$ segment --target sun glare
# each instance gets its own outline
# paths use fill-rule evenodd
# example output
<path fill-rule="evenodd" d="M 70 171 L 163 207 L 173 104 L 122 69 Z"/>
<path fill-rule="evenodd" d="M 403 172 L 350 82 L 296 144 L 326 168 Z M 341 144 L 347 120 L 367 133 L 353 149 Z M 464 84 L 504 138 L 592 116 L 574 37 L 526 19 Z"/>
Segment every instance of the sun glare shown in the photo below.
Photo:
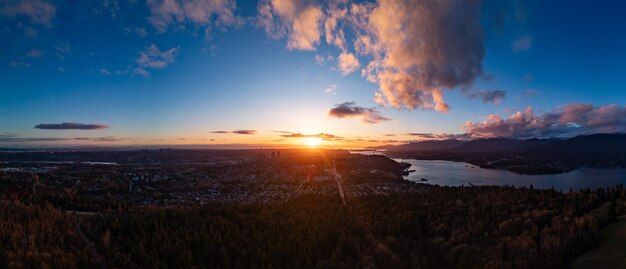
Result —
<path fill-rule="evenodd" d="M 318 146 L 320 144 L 321 140 L 320 138 L 312 137 L 308 137 L 310 138 L 306 138 L 306 141 L 309 146 L 310 147 L 314 148 Z"/>

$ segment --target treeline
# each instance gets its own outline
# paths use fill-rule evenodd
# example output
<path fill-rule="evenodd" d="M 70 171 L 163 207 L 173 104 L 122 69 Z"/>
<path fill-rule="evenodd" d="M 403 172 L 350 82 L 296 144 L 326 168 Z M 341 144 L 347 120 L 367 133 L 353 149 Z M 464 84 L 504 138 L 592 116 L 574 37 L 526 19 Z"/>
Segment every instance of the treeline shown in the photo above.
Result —
<path fill-rule="evenodd" d="M 9 202 L 1 200 L 0 205 L 0 268 L 89 268 L 93 266 L 92 259 L 84 242 L 77 233 L 78 225 L 76 219 L 66 216 L 64 212 L 46 203 L 28 206 L 18 201 Z"/>
<path fill-rule="evenodd" d="M 455 187 L 428 188 L 422 192 L 352 198 L 345 207 L 337 196 L 305 195 L 281 204 L 259 205 L 243 205 L 228 203 L 214 203 L 188 208 L 122 207 L 80 220 L 69 216 L 44 202 L 29 206 L 5 202 L 0 205 L 0 267 L 27 268 L 69 268 L 94 267 L 96 255 L 110 268 L 493 268 L 567 268 L 573 259 L 594 245 L 600 228 L 623 212 L 626 193 L 621 185 L 613 188 L 566 193 L 550 190 L 503 187 Z"/>

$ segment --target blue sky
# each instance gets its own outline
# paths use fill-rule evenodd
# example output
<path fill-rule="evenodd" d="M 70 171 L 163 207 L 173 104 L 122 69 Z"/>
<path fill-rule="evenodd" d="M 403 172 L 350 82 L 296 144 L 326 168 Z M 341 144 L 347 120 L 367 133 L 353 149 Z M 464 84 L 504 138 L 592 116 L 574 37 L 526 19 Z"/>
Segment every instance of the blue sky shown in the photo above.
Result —
<path fill-rule="evenodd" d="M 519 4 L 486 1 L 475 5 L 453 0 L 432 4 L 427 1 L 380 1 L 331 4 L 312 1 L 237 1 L 197 0 L 192 2 L 203 8 L 185 10 L 185 3 L 176 1 L 105 1 L 97 3 L 77 3 L 62 1 L 27 0 L 0 2 L 1 41 L 0 72 L 0 145 L 113 144 L 299 144 L 274 131 L 308 134 L 328 133 L 342 138 L 335 141 L 325 140 L 329 146 L 356 145 L 370 139 L 369 144 L 395 143 L 423 138 L 409 133 L 458 135 L 467 137 L 571 135 L 594 132 L 620 132 L 624 130 L 626 94 L 623 85 L 626 39 L 626 19 L 620 13 L 626 6 L 622 1 L 523 1 Z M 406 28 L 382 29 L 375 16 L 395 9 L 406 10 L 390 25 L 407 24 Z M 98 129 L 34 128 L 38 124 L 61 124 L 66 122 L 107 125 Z M 480 74 L 450 79 L 443 72 L 451 66 L 461 69 L 481 67 Z M 328 42 L 324 24 L 336 14 L 338 26 L 330 30 L 335 38 L 343 31 L 345 45 Z M 383 85 L 383 73 L 418 78 L 407 85 Z M 378 58 L 377 78 L 369 81 L 361 71 Z M 341 69 L 339 56 L 343 53 L 354 56 L 359 65 Z M 374 39 L 371 52 L 357 48 L 356 41 L 359 36 Z M 217 134 L 212 131 L 232 131 L 241 129 L 257 131 L 253 135 Z M 414 5 L 422 5 L 428 14 L 412 14 Z M 380 116 L 376 122 L 364 123 L 364 118 Z M 401 40 L 384 33 L 407 34 Z M 430 77 L 426 80 L 420 75 L 430 68 Z M 376 92 L 385 97 L 379 102 L 374 101 Z M 355 6 L 363 7 L 364 13 L 353 12 Z M 445 103 L 450 109 L 437 109 L 439 103 Z M 422 18 L 426 15 L 434 16 L 433 22 Z M 332 94 L 324 91 L 335 84 Z M 443 54 L 435 58 L 429 50 Z M 414 49 L 420 44 L 427 44 L 424 49 Z M 598 123 L 600 118 L 611 118 L 606 122 Z M 442 102 L 434 96 L 443 93 Z M 407 47 L 399 50 L 394 44 Z"/>

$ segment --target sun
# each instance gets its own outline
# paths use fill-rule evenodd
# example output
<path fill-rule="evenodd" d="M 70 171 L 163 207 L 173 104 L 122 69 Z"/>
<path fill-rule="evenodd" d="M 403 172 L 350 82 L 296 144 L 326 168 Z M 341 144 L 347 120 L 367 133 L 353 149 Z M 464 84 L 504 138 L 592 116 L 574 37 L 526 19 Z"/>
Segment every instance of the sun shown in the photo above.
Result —
<path fill-rule="evenodd" d="M 321 140 L 320 138 L 314 137 L 308 137 L 310 138 L 306 138 L 306 141 L 309 146 L 309 147 L 314 148 L 318 146 L 320 144 Z"/>

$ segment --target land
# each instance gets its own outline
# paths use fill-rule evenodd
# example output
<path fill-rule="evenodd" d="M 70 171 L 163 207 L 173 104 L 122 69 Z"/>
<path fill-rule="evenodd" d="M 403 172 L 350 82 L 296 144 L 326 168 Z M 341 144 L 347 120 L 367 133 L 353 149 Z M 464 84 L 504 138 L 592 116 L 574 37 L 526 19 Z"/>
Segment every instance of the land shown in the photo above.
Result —
<path fill-rule="evenodd" d="M 626 168 L 626 134 L 594 134 L 565 139 L 528 139 L 524 140 L 507 138 L 497 138 L 479 139 L 468 141 L 451 140 L 431 141 L 422 141 L 403 145 L 382 147 L 386 152 L 387 156 L 397 158 L 408 158 L 426 160 L 447 160 L 471 163 L 482 168 L 498 169 L 505 170 L 521 174 L 554 174 L 568 172 L 582 167 L 605 168 Z"/>
<path fill-rule="evenodd" d="M 201 150 L 166 150 L 115 151 L 33 151 L 0 153 L 0 179 L 3 183 L 1 188 L 16 194 L 36 192 L 57 205 L 71 206 L 76 210 L 86 211 L 117 203 L 128 203 L 142 205 L 176 206 L 202 204 L 211 201 L 229 201 L 241 203 L 265 203 L 287 200 L 295 196 L 308 193 L 333 194 L 338 192 L 337 186 L 342 187 L 344 195 L 351 197 L 375 193 L 381 194 L 404 191 L 417 191 L 426 187 L 403 180 L 402 173 L 406 167 L 383 156 L 352 155 L 345 151 L 329 150 L 234 150 L 221 151 Z"/>
<path fill-rule="evenodd" d="M 162 150 L 89 151 L 9 151 L 0 153 L 0 267 L 15 268 L 367 268 L 567 268 L 577 258 L 600 243 L 600 233 L 605 226 L 604 236 L 612 236 L 614 217 L 625 213 L 626 191 L 621 185 L 604 188 L 565 193 L 553 190 L 491 186 L 461 187 L 441 187 L 407 181 L 401 178 L 407 167 L 384 156 L 366 156 L 339 150 Z"/>
<path fill-rule="evenodd" d="M 587 253 L 579 257 L 571 266 L 575 269 L 601 269 L 626 268 L 626 215 L 618 217 L 618 221 L 610 225 L 600 233 L 600 242 L 598 246 Z"/>

